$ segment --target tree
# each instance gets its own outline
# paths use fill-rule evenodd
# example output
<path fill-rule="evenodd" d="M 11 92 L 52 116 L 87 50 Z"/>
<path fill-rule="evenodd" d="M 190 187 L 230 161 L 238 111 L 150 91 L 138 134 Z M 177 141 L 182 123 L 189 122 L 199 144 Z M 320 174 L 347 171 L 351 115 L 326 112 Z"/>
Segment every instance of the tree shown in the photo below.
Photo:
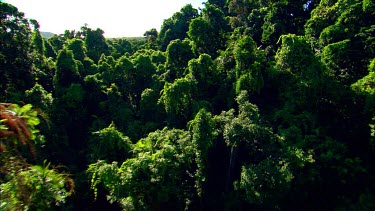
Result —
<path fill-rule="evenodd" d="M 321 1 L 319 5 L 311 12 L 313 14 L 306 24 L 306 33 L 315 49 L 321 52 L 323 62 L 337 79 L 342 83 L 349 87 L 353 83 L 362 78 L 367 74 L 367 69 L 366 64 L 372 59 L 375 48 L 373 39 L 374 23 L 371 18 L 371 4 L 368 4 L 364 1 Z"/>
<path fill-rule="evenodd" d="M 133 100 L 137 108 L 139 108 L 139 104 L 141 97 L 142 91 L 147 88 L 151 88 L 152 79 L 152 75 L 156 72 L 156 68 L 152 62 L 150 56 L 146 55 L 140 54 L 132 61 L 134 65 L 134 69 L 130 70 L 130 74 L 128 75 L 131 79 L 132 77 L 133 82 L 130 86 L 130 92 Z"/>
<path fill-rule="evenodd" d="M 154 51 L 151 56 L 152 63 L 153 63 L 157 66 L 161 64 L 164 64 L 166 61 L 166 53 L 164 52 L 158 51 Z"/>
<path fill-rule="evenodd" d="M 112 56 L 105 56 L 103 53 L 98 62 L 98 71 L 100 74 L 101 78 L 102 78 L 105 85 L 108 86 L 116 81 L 117 78 L 121 77 L 121 71 L 119 74 L 116 70 L 115 65 L 116 67 L 116 62 Z"/>
<path fill-rule="evenodd" d="M 264 85 L 263 73 L 265 68 L 264 56 L 261 50 L 257 50 L 255 41 L 249 36 L 245 35 L 238 39 L 234 45 L 233 53 L 236 64 L 235 71 L 236 69 L 236 78 L 237 80 L 235 85 L 236 93 L 239 94 L 242 90 L 246 90 L 250 93 L 257 93 L 259 94 Z"/>
<path fill-rule="evenodd" d="M 97 195 L 98 187 L 101 183 L 108 192 L 108 199 L 112 202 L 116 202 L 120 204 L 123 209 L 135 210 L 158 209 L 187 209 L 192 206 L 190 203 L 196 196 L 194 188 L 194 179 L 190 176 L 194 171 L 194 149 L 191 145 L 191 137 L 189 132 L 175 129 L 169 130 L 165 128 L 162 130 L 158 130 L 149 134 L 147 137 L 140 140 L 132 147 L 136 157 L 127 160 L 120 165 L 116 161 L 110 164 L 100 161 L 90 165 L 87 171 L 91 176 L 92 188 Z"/>
<path fill-rule="evenodd" d="M 369 125 L 372 130 L 370 132 L 374 138 L 374 128 L 373 124 L 375 116 L 374 114 L 375 112 L 375 85 L 374 87 L 375 81 L 375 59 L 373 59 L 370 63 L 368 68 L 369 72 L 366 76 L 359 80 L 355 83 L 351 85 L 351 89 L 355 91 L 358 95 L 360 97 L 364 98 L 365 104 L 364 103 L 364 108 L 363 112 L 368 116 L 373 118 L 370 120 Z"/>
<path fill-rule="evenodd" d="M 280 206 L 282 199 L 286 197 L 291 189 L 292 185 L 292 180 L 302 167 L 314 161 L 310 152 L 296 146 L 292 148 L 288 145 L 283 144 L 283 137 L 276 134 L 267 125 L 263 120 L 256 105 L 252 104 L 248 101 L 248 95 L 246 91 L 242 91 L 236 98 L 238 105 L 238 115 L 235 117 L 233 109 L 213 118 L 218 125 L 219 131 L 230 150 L 227 178 L 227 191 L 232 189 L 231 184 L 233 184 L 234 192 L 238 194 L 238 203 L 243 205 L 233 205 L 232 209 L 237 208 L 251 204 L 253 208 L 258 208 L 273 209 Z"/>
<path fill-rule="evenodd" d="M 54 209 L 57 202 L 62 204 L 70 192 L 72 185 L 57 167 L 40 162 L 47 157 L 53 163 L 61 163 L 75 175 L 76 194 L 63 209 L 99 209 L 103 207 L 130 210 L 365 210 L 374 210 L 375 102 L 374 92 L 375 42 L 374 2 L 370 0 L 323 0 L 319 1 L 299 0 L 209 0 L 199 12 L 189 4 L 163 22 L 160 32 L 153 28 L 144 34 L 150 39 L 106 39 L 102 30 L 94 30 L 85 25 L 78 31 L 67 30 L 62 34 L 43 41 L 36 21 L 28 21 L 8 5 L 1 3 L 0 30 L 0 98 L 7 102 L 12 99 L 28 106 L 16 109 L 5 103 L 0 115 L 0 150 L 0 209 Z M 32 126 L 34 119 L 27 113 L 19 114 L 20 109 L 29 110 L 31 102 L 43 118 L 37 128 Z M 97 200 L 93 202 L 88 181 L 92 182 L 91 187 Z"/>
<path fill-rule="evenodd" d="M 194 57 L 190 43 L 188 40 L 174 40 L 168 45 L 166 53 L 166 65 L 167 73 L 166 77 L 167 81 L 172 81 L 175 79 L 183 77 L 185 74 L 185 69 L 190 59 Z"/>
<path fill-rule="evenodd" d="M 131 142 L 129 138 L 125 136 L 119 131 L 116 128 L 113 122 L 107 127 L 92 133 L 91 137 L 89 141 L 90 157 L 90 163 L 93 163 L 99 160 L 104 160 L 107 162 L 111 162 L 115 161 L 122 162 L 126 160 L 131 154 Z"/>
<path fill-rule="evenodd" d="M 42 166 L 35 165 L 31 166 L 26 165 L 23 169 L 19 169 L 13 172 L 7 172 L 11 178 L 12 179 L 0 185 L 0 203 L 1 201 L 0 208 L 5 210 L 22 209 L 20 210 L 29 209 L 49 209 L 55 206 L 58 206 L 65 203 L 67 198 L 73 193 L 72 184 L 73 186 L 72 180 L 66 175 L 59 173 L 54 169 L 50 169 L 50 165 Z"/>
<path fill-rule="evenodd" d="M 163 119 L 163 112 L 164 108 L 158 104 L 159 95 L 159 91 L 150 88 L 146 88 L 146 89 L 142 91 L 140 103 L 140 114 L 142 118 L 145 122 L 154 122 L 156 123 L 160 121 L 160 119 Z"/>
<path fill-rule="evenodd" d="M 84 45 L 84 41 L 80 40 L 82 39 L 72 38 L 74 39 L 69 40 L 66 46 L 67 49 L 72 51 L 74 59 L 79 61 L 82 62 L 83 62 L 86 57 L 86 53 L 87 51 Z"/>
<path fill-rule="evenodd" d="M 306 38 L 302 36 L 288 35 L 284 35 L 279 39 L 283 42 L 277 53 L 275 57 L 276 59 L 276 69 L 283 71 L 287 71 L 286 74 L 291 74 L 292 80 L 298 80 L 302 82 L 300 83 L 291 82 L 295 85 L 292 92 L 299 93 L 300 98 L 297 103 L 305 103 L 309 101 L 315 100 L 318 98 L 317 94 L 321 92 L 322 84 L 326 74 L 325 70 L 323 66 L 313 53 L 311 48 L 308 43 Z M 299 98 L 291 97 L 296 100 Z"/>
<path fill-rule="evenodd" d="M 159 35 L 157 39 L 158 44 L 161 46 L 161 50 L 165 51 L 168 45 L 169 45 L 171 41 L 178 39 L 183 40 L 188 37 L 187 36 L 187 32 L 189 29 L 189 25 L 191 21 L 192 20 L 197 17 L 198 17 L 198 13 L 197 9 L 193 8 L 191 4 L 187 4 L 178 12 L 174 13 L 172 17 L 167 19 L 163 21 Z"/>
<path fill-rule="evenodd" d="M 57 54 L 53 47 L 48 39 L 43 39 L 44 45 L 44 54 L 46 58 L 52 57 L 50 58 L 56 59 Z"/>
<path fill-rule="evenodd" d="M 41 109 L 45 112 L 49 110 L 51 107 L 53 99 L 52 94 L 47 92 L 40 84 L 36 83 L 30 90 L 26 90 L 25 93 L 25 98 L 27 101 L 28 102 Z"/>
<path fill-rule="evenodd" d="M 242 26 L 247 26 L 248 23 L 247 18 L 248 15 L 251 11 L 253 9 L 254 3 L 253 1 L 235 0 L 231 0 L 227 2 L 228 6 L 228 11 L 232 16 L 230 21 L 231 25 L 232 28 L 236 28 Z"/>
<path fill-rule="evenodd" d="M 201 109 L 197 114 L 193 120 L 188 123 L 190 129 L 193 135 L 192 140 L 193 145 L 196 151 L 196 156 L 197 170 L 195 174 L 196 179 L 196 183 L 195 188 L 196 186 L 198 192 L 198 196 L 202 197 L 202 196 L 206 190 L 205 189 L 204 184 L 206 180 L 208 161 L 208 150 L 212 147 L 215 137 L 214 122 L 212 118 L 211 114 L 204 109 Z"/>
<path fill-rule="evenodd" d="M 55 34 L 55 35 L 49 38 L 48 40 L 52 46 L 54 50 L 56 53 L 60 51 L 60 50 L 64 48 L 63 47 L 65 43 L 66 39 L 61 35 L 59 35 Z"/>
<path fill-rule="evenodd" d="M 132 105 L 128 95 L 127 90 L 122 91 L 115 83 L 113 83 L 107 86 L 102 86 L 101 92 L 105 94 L 104 99 L 98 102 L 99 103 L 99 107 L 95 112 L 98 116 L 96 121 L 93 125 L 101 122 L 104 125 L 100 125 L 100 124 L 92 128 L 95 130 L 99 130 L 105 127 L 112 122 L 117 125 L 119 129 L 124 130 L 128 133 L 125 134 L 131 138 L 137 137 L 133 131 L 131 131 L 131 127 L 134 120 L 134 113 L 136 110 L 135 106 Z M 142 128 L 137 128 L 140 130 Z M 110 112 L 110 114 L 107 113 Z"/>
<path fill-rule="evenodd" d="M 163 105 L 168 116 L 169 124 L 174 125 L 180 127 L 185 125 L 187 120 L 191 119 L 193 101 L 196 91 L 196 80 L 186 77 L 184 78 L 177 79 L 172 83 L 166 82 L 163 89 L 161 93 L 162 93 L 159 99 L 159 103 Z"/>
<path fill-rule="evenodd" d="M 314 9 L 315 1 L 309 1 L 299 0 L 297 1 L 293 1 L 293 3 L 286 1 L 263 1 L 262 6 L 267 8 L 267 14 L 264 18 L 264 23 L 262 27 L 263 31 L 262 36 L 262 44 L 272 45 L 276 44 L 278 39 L 281 35 L 290 33 L 291 34 L 301 35 L 304 34 L 304 24 L 310 17 L 310 10 Z"/>
<path fill-rule="evenodd" d="M 199 97 L 202 99 L 207 99 L 212 98 L 215 96 L 217 89 L 218 77 L 218 73 L 215 68 L 212 60 L 210 56 L 206 54 L 201 54 L 198 59 L 194 59 L 190 60 L 188 64 L 189 74 L 191 74 L 197 82 L 197 88 L 199 91 Z"/>
<path fill-rule="evenodd" d="M 30 22 L 34 27 L 34 30 L 32 34 L 32 45 L 37 54 L 42 57 L 44 56 L 44 44 L 42 36 L 39 31 L 39 23 L 35 20 L 31 19 Z"/>
<path fill-rule="evenodd" d="M 35 156 L 35 150 L 32 142 L 36 137 L 36 135 L 39 131 L 35 128 L 40 122 L 37 116 L 37 112 L 34 110 L 32 110 L 32 105 L 28 104 L 20 108 L 17 104 L 0 104 L 0 116 L 1 120 L 0 131 L 0 140 L 1 152 L 6 151 L 11 151 L 12 148 L 16 148 L 20 145 L 24 145 L 28 144 L 30 148 L 31 153 Z"/>
<path fill-rule="evenodd" d="M 87 50 L 87 56 L 89 57 L 96 63 L 98 62 L 102 54 L 108 55 L 109 51 L 108 46 L 103 35 L 104 31 L 100 29 L 93 30 L 89 28 L 88 28 L 86 32 L 85 41 L 85 46 Z"/>
<path fill-rule="evenodd" d="M 207 2 L 213 5 L 214 5 L 224 11 L 225 7 L 227 3 L 227 1 L 225 0 L 208 0 Z"/>
<path fill-rule="evenodd" d="M 206 7 L 202 10 L 202 17 L 200 17 L 193 19 L 189 26 L 188 37 L 193 41 L 195 50 L 200 53 L 204 53 L 208 54 L 214 58 L 216 58 L 219 50 L 224 50 L 227 39 L 227 32 L 229 31 L 229 27 L 228 22 L 224 14 L 220 9 L 213 5 L 206 3 Z"/>
<path fill-rule="evenodd" d="M 28 20 L 24 17 L 24 13 L 18 11 L 16 7 L 6 3 L 0 2 L 0 39 L 2 40 L 0 44 L 0 74 L 1 78 L 0 85 L 1 100 L 22 100 L 16 98 L 22 96 L 23 91 L 32 87 L 34 79 L 32 69 L 32 60 L 30 56 L 31 52 L 31 31 Z"/>
<path fill-rule="evenodd" d="M 145 36 L 147 39 L 149 43 L 151 43 L 155 42 L 158 36 L 158 33 L 156 29 L 154 28 L 151 29 L 145 32 L 143 36 Z"/>
<path fill-rule="evenodd" d="M 42 166 L 36 165 L 31 165 L 25 162 L 18 150 L 20 146 L 28 144 L 32 155 L 36 160 L 36 152 L 34 146 L 34 142 L 38 141 L 37 136 L 40 131 L 35 128 L 40 122 L 37 116 L 37 112 L 32 109 L 32 105 L 28 104 L 22 107 L 15 104 L 0 104 L 0 173 L 4 176 L 0 182 L 0 208 L 5 210 L 24 209 L 49 209 L 53 204 L 58 205 L 65 203 L 66 198 L 72 194 L 73 190 L 73 181 L 66 175 L 61 173 L 47 165 Z"/>
<path fill-rule="evenodd" d="M 79 82 L 80 76 L 77 65 L 73 57 L 73 52 L 65 48 L 59 52 L 56 63 L 56 71 L 55 75 L 53 79 L 53 83 L 56 91 L 69 87 L 70 84 Z"/>
<path fill-rule="evenodd" d="M 248 22 L 247 24 L 248 26 L 248 30 L 249 34 L 256 42 L 258 46 L 261 46 L 262 42 L 262 35 L 263 31 L 262 27 L 264 23 L 264 17 L 266 16 L 267 12 L 268 11 L 264 8 L 253 8 L 251 12 L 247 18 Z"/>
<path fill-rule="evenodd" d="M 110 54 L 116 59 L 117 59 L 122 56 L 126 53 L 133 53 L 133 45 L 129 40 L 125 39 L 120 39 L 114 38 L 116 39 L 106 39 L 108 46 L 110 50 Z"/>

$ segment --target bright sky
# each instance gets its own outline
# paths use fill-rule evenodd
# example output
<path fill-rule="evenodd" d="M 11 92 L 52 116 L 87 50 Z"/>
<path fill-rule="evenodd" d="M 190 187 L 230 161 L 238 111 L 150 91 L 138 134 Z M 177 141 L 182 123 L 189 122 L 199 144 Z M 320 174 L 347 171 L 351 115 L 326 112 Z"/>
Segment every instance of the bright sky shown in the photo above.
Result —
<path fill-rule="evenodd" d="M 202 2 L 206 2 L 206 0 L 107 0 L 103 1 L 95 0 L 3 0 L 13 5 L 19 9 L 19 11 L 24 12 L 26 17 L 34 19 L 38 21 L 40 25 L 40 31 L 51 32 L 57 34 L 62 34 L 66 29 L 71 30 L 79 30 L 86 22 L 89 27 L 94 29 L 101 28 L 105 32 L 104 36 L 108 38 L 119 37 L 130 37 L 143 36 L 144 32 L 152 28 L 156 28 L 159 31 L 164 19 L 171 17 L 175 12 L 179 11 L 185 5 L 190 3 L 194 8 L 203 7 Z"/>

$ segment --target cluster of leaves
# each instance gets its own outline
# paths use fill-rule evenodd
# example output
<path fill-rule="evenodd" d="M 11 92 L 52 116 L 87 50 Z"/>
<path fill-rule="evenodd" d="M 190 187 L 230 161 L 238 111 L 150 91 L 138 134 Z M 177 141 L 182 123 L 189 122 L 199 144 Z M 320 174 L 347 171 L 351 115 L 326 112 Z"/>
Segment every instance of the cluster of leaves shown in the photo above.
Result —
<path fill-rule="evenodd" d="M 9 4 L 1 3 L 1 35 L 4 41 L 0 45 L 0 99 L 5 102 L 25 102 L 33 104 L 46 121 L 33 121 L 36 114 L 29 105 L 10 111 L 13 106 L 1 106 L 2 123 L 2 145 L 9 147 L 33 138 L 37 127 L 45 136 L 48 143 L 36 148 L 44 158 L 65 165 L 76 177 L 77 195 L 68 206 L 85 209 L 111 206 L 118 209 L 133 210 L 205 209 L 252 210 L 342 209 L 365 210 L 374 209 L 374 140 L 375 86 L 374 3 L 370 0 L 271 1 L 249 0 L 208 0 L 199 11 L 188 4 L 164 21 L 159 32 L 154 28 L 145 32 L 145 39 L 106 39 L 102 29 L 92 29 L 85 25 L 78 31 L 69 31 L 46 39 L 41 37 L 37 21 L 27 21 L 19 11 Z M 15 171 L 14 175 L 50 175 L 56 183 L 65 177 L 46 167 L 26 167 L 20 171 Z M 57 184 L 48 201 L 64 199 L 70 192 Z M 31 181 L 24 186 L 34 186 Z M 59 189 L 63 195 L 56 194 Z"/>
<path fill-rule="evenodd" d="M 43 141 L 39 136 L 39 130 L 35 127 L 41 122 L 37 116 L 37 111 L 32 110 L 32 105 L 28 104 L 24 106 L 20 107 L 16 104 L 0 104 L 0 147 L 1 151 L 0 158 L 0 171 L 1 175 L 0 182 L 0 209 L 5 210 L 17 210 L 40 209 L 46 209 L 51 207 L 52 203 L 59 205 L 65 202 L 66 198 L 72 194 L 73 190 L 73 181 L 66 175 L 60 173 L 55 170 L 50 168 L 49 164 L 43 167 L 38 165 L 30 165 L 22 158 L 18 150 L 20 145 L 28 145 L 32 156 L 36 159 L 36 152 L 33 141 Z"/>
<path fill-rule="evenodd" d="M 155 209 L 163 207 L 171 209 L 183 209 L 189 205 L 188 202 L 190 197 L 194 196 L 194 190 L 192 187 L 192 174 L 194 174 L 194 147 L 190 145 L 190 134 L 185 131 L 175 129 L 171 130 L 165 129 L 151 133 L 146 138 L 142 139 L 135 144 L 132 148 L 134 154 L 134 158 L 127 159 L 119 168 L 117 161 L 111 164 L 107 164 L 101 161 L 90 165 L 88 171 L 92 176 L 92 186 L 97 192 L 97 187 L 99 183 L 103 183 L 104 187 L 109 190 L 108 198 L 110 202 L 118 202 L 125 210 L 140 210 Z"/>
<path fill-rule="evenodd" d="M 5 182 L 0 185 L 0 209 L 5 210 L 32 210 L 49 209 L 54 205 L 58 206 L 66 202 L 66 198 L 73 193 L 73 182 L 68 175 L 62 174 L 55 170 L 50 168 L 49 164 L 44 166 L 35 165 L 31 166 L 18 160 L 20 158 L 12 157 L 8 157 L 8 159 L 1 168 L 2 172 L 6 172 Z"/>
<path fill-rule="evenodd" d="M 33 155 L 36 156 L 32 141 L 36 139 L 36 136 L 39 132 L 39 130 L 35 128 L 40 122 L 37 116 L 37 111 L 32 110 L 32 105 L 28 104 L 20 108 L 17 104 L 0 104 L 0 150 L 3 151 L 11 150 L 8 148 L 15 148 L 19 145 L 24 145 L 28 144 Z"/>

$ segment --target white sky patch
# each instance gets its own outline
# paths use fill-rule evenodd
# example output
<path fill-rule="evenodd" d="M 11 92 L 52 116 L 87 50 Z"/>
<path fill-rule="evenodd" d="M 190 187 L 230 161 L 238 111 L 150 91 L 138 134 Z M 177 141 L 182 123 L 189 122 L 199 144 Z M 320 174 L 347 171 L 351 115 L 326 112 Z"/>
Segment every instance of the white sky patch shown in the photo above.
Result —
<path fill-rule="evenodd" d="M 50 32 L 58 34 L 62 34 L 66 30 L 79 30 L 86 22 L 89 27 L 94 29 L 101 28 L 105 33 L 105 37 L 132 37 L 143 36 L 144 32 L 152 28 L 156 28 L 159 31 L 164 19 L 171 17 L 174 13 L 178 11 L 185 5 L 190 3 L 194 8 L 203 7 L 202 3 L 207 0 L 107 0 L 103 1 L 95 0 L 7 0 L 3 1 L 18 7 L 19 11 L 24 12 L 26 17 L 34 19 L 38 21 L 40 25 L 40 31 Z"/>

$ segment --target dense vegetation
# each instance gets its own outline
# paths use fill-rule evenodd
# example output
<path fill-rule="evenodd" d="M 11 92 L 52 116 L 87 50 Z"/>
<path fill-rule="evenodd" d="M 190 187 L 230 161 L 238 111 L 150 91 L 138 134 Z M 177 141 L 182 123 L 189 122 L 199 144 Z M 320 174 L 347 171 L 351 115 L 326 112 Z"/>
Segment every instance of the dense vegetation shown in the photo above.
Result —
<path fill-rule="evenodd" d="M 71 210 L 99 208 L 133 210 L 328 210 L 375 210 L 375 176 L 374 171 L 375 127 L 375 3 L 371 0 L 280 0 L 272 1 L 250 0 L 209 0 L 199 12 L 189 4 L 164 21 L 159 33 L 155 28 L 144 33 L 146 40 L 105 39 L 102 29 L 92 29 L 85 25 L 78 31 L 70 31 L 48 38 L 42 38 L 37 20 L 28 20 L 12 5 L 0 2 L 0 89 L 0 161 L 0 209 L 8 210 L 29 209 L 58 209 Z"/>

